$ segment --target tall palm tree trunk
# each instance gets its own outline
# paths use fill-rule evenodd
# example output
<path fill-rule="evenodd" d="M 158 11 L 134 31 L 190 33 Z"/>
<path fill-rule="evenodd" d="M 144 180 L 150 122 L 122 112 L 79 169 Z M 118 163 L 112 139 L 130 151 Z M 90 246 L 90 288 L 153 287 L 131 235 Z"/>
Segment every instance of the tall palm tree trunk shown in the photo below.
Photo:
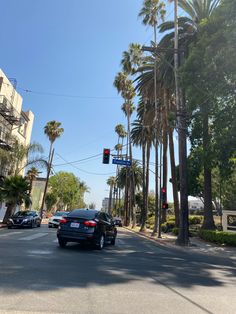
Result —
<path fill-rule="evenodd" d="M 167 124 L 167 110 L 168 102 L 167 95 L 167 91 L 164 87 L 164 94 L 163 101 L 164 99 L 163 114 L 163 118 L 162 116 L 163 122 L 163 189 L 164 187 L 167 192 L 167 157 L 168 143 Z M 162 220 L 163 224 L 165 221 L 166 223 L 167 215 L 166 209 L 162 209 Z"/>
<path fill-rule="evenodd" d="M 187 179 L 187 133 L 186 135 L 187 126 L 185 117 L 186 107 L 184 94 L 183 90 L 179 87 L 179 95 L 180 107 L 178 111 L 178 130 L 179 158 L 179 162 L 180 184 L 180 203 L 179 228 L 179 232 L 177 240 L 177 244 L 182 245 L 189 245 L 189 222 L 188 215 L 189 217 L 188 206 L 188 202 Z"/>
<path fill-rule="evenodd" d="M 155 139 L 155 149 L 157 149 L 157 152 L 155 154 L 155 174 L 156 178 L 155 183 L 155 192 L 156 190 L 155 197 L 155 218 L 153 231 L 152 235 L 155 235 L 157 233 L 158 229 L 158 214 L 159 202 L 158 204 L 159 199 L 158 195 L 159 190 L 158 186 L 159 168 L 159 159 L 158 155 L 159 147 L 159 142 L 157 136 Z"/>
<path fill-rule="evenodd" d="M 148 205 L 149 187 L 149 169 L 150 159 L 151 143 L 147 143 L 146 158 L 146 183 L 145 204 L 144 220 L 144 224 L 146 227 L 146 223 L 148 211 Z"/>
<path fill-rule="evenodd" d="M 13 213 L 13 211 L 16 206 L 16 204 L 9 204 L 7 207 L 5 215 L 3 221 L 4 224 L 6 224 L 8 220 Z"/>
<path fill-rule="evenodd" d="M 108 214 L 112 215 L 111 214 L 112 210 L 111 211 L 112 203 L 112 193 L 113 187 L 114 186 L 110 185 L 109 196 L 108 210 Z"/>
<path fill-rule="evenodd" d="M 207 157 L 208 155 L 210 144 L 209 124 L 209 120 L 207 111 L 205 110 L 204 109 L 203 116 L 203 143 L 204 165 L 204 219 L 202 228 L 205 229 L 214 230 L 215 228 L 212 209 L 212 189 L 211 170 L 211 166 L 209 162 Z"/>
<path fill-rule="evenodd" d="M 141 224 L 140 231 L 144 231 L 145 227 L 145 222 L 146 204 L 146 181 L 145 183 L 146 177 L 146 143 L 143 142 L 142 145 L 142 190 L 143 204 L 141 210 L 141 218 L 140 216 Z"/>
<path fill-rule="evenodd" d="M 175 224 L 177 228 L 179 225 L 179 205 L 178 190 L 176 176 L 175 168 L 176 170 L 175 161 L 174 148 L 173 135 L 173 131 L 170 127 L 169 130 L 169 149 L 170 157 L 171 171 L 171 175 L 172 187 L 174 204 L 175 220 Z"/>

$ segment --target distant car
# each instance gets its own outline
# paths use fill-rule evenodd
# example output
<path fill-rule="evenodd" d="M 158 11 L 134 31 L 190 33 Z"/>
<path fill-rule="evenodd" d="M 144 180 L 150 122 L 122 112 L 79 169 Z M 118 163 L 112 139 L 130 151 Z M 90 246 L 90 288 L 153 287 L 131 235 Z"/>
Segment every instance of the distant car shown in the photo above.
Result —
<path fill-rule="evenodd" d="M 58 227 L 59 225 L 59 223 L 62 218 L 62 217 L 66 217 L 69 212 L 61 211 L 57 211 L 59 212 L 56 212 L 53 216 L 49 218 L 48 223 L 48 227 L 50 228 L 54 227 Z"/>
<path fill-rule="evenodd" d="M 96 247 L 101 250 L 104 246 L 105 242 L 109 242 L 113 245 L 115 245 L 116 238 L 117 234 L 117 230 L 112 217 L 106 213 L 97 210 L 87 209 L 76 209 L 71 212 L 64 218 L 60 220 L 60 222 L 57 233 L 58 241 L 60 247 L 65 247 L 68 241 L 69 242 L 88 243 L 92 244 Z"/>
<path fill-rule="evenodd" d="M 123 223 L 122 225 L 122 219 L 119 217 L 114 217 L 113 220 L 116 226 L 122 227 Z"/>
<path fill-rule="evenodd" d="M 41 225 L 41 219 L 39 215 L 36 211 L 19 211 L 13 215 L 8 219 L 7 224 L 8 229 L 10 229 L 14 227 L 31 227 L 29 228 L 40 227 Z"/>

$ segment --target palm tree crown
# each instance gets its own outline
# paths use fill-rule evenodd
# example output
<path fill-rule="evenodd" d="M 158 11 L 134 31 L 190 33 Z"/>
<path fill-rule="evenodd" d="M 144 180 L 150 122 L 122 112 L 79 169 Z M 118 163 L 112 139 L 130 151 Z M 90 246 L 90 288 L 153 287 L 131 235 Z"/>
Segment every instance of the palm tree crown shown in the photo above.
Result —
<path fill-rule="evenodd" d="M 54 120 L 49 122 L 48 122 L 44 128 L 44 132 L 48 137 L 51 144 L 55 142 L 54 141 L 62 135 L 64 131 L 64 129 L 60 127 L 61 125 L 61 123 Z"/>

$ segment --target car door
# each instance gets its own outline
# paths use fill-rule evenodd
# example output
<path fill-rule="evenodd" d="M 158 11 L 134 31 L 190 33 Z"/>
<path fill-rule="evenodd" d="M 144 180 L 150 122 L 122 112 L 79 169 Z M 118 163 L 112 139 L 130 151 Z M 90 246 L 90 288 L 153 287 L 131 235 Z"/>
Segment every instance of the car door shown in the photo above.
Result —
<path fill-rule="evenodd" d="M 109 232 L 109 224 L 106 214 L 104 212 L 100 212 L 99 217 L 100 222 L 101 226 L 101 230 L 102 230 L 104 234 L 105 232 L 105 237 L 108 238 L 110 237 Z"/>
<path fill-rule="evenodd" d="M 115 226 L 112 216 L 106 213 L 105 213 L 107 224 L 107 232 L 109 239 L 113 239 L 115 230 Z"/>

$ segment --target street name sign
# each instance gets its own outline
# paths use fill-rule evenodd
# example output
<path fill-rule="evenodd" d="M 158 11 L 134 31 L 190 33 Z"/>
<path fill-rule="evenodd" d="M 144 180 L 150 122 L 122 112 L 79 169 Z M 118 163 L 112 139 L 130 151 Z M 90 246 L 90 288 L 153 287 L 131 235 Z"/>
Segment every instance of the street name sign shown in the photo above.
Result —
<path fill-rule="evenodd" d="M 114 164 L 127 166 L 131 166 L 131 161 L 127 160 L 117 159 L 113 159 L 112 162 Z"/>

